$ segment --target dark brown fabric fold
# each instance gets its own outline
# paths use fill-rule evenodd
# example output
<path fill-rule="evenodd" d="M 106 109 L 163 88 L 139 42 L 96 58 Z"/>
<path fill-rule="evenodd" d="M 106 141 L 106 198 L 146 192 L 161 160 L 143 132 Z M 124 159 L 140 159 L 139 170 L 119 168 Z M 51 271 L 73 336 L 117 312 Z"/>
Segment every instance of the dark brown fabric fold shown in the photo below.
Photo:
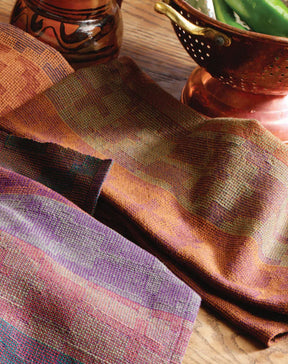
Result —
<path fill-rule="evenodd" d="M 0 165 L 5 168 L 20 174 L 41 183 L 59 193 L 74 203 L 89 214 L 94 214 L 102 185 L 110 168 L 112 160 L 108 159 L 102 160 L 88 155 L 84 155 L 71 149 L 62 147 L 52 143 L 38 143 L 32 140 L 17 137 L 0 131 Z"/>

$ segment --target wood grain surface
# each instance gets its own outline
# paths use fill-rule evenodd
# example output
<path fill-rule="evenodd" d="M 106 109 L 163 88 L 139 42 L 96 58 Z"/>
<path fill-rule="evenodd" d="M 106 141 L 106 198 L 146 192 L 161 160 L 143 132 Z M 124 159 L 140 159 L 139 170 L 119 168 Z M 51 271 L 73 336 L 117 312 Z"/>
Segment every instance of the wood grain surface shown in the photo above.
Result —
<path fill-rule="evenodd" d="M 121 54 L 131 57 L 138 65 L 145 72 L 164 89 L 178 99 L 189 75 L 195 66 L 192 60 L 182 47 L 176 36 L 168 19 L 154 11 L 155 0 L 123 0 L 122 10 L 124 25 L 124 36 Z M 269 348 L 265 348 L 250 337 L 243 334 L 210 311 L 201 306 L 195 325 L 193 333 L 182 364 L 269 364 L 288 364 L 288 341 L 279 343 Z M 15 0 L 0 0 L 0 22 L 8 22 Z"/>

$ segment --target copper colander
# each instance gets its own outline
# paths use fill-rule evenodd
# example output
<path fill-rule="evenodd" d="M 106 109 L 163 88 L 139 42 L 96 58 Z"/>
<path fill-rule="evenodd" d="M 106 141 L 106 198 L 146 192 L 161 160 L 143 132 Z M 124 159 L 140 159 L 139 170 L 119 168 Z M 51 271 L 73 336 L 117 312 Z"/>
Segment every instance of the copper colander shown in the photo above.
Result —
<path fill-rule="evenodd" d="M 288 141 L 288 38 L 272 36 L 235 28 L 213 19 L 194 8 L 182 0 L 164 0 L 155 3 L 155 11 L 164 14 L 171 20 L 175 33 L 185 49 L 191 57 L 199 66 L 192 72 L 183 90 L 181 100 L 208 116 L 230 116 L 255 118 L 262 122 L 273 132 Z"/>

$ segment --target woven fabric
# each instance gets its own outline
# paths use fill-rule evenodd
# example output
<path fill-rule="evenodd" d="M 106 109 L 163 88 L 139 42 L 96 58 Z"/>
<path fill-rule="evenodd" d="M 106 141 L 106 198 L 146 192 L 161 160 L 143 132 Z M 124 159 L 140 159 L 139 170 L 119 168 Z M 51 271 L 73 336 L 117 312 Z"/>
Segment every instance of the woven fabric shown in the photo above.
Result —
<path fill-rule="evenodd" d="M 90 214 L 94 214 L 102 185 L 111 166 L 111 159 L 103 160 L 87 155 L 80 154 L 71 149 L 64 148 L 58 145 L 50 143 L 38 143 L 32 140 L 17 137 L 0 131 L 0 152 L 1 166 L 5 168 L 21 174 L 41 183 L 66 197 L 77 205 L 82 209 Z"/>
<path fill-rule="evenodd" d="M 199 308 L 201 300 L 199 296 L 155 257 L 120 235 L 94 218 L 102 185 L 111 166 L 111 159 L 95 157 L 95 150 L 82 140 L 78 151 L 67 147 L 75 145 L 69 141 L 79 137 L 68 126 L 62 134 L 62 124 L 58 125 L 53 113 L 54 105 L 48 101 L 43 114 L 43 105 L 34 96 L 74 71 L 58 53 L 29 36 L 9 25 L 0 25 L 0 64 L 3 57 L 6 63 L 0 81 L 4 93 L 0 97 L 0 112 L 3 116 L 3 127 L 10 112 L 24 116 L 21 112 L 25 109 L 25 126 L 31 131 L 29 140 L 0 130 L 0 363 L 54 363 L 117 363 L 122 364 L 180 363 L 185 352 Z M 44 134 L 56 136 L 50 140 L 61 142 L 67 135 L 66 148 L 59 144 L 35 141 L 33 118 L 37 113 L 39 122 L 50 119 L 49 126 L 42 124 Z M 26 109 L 28 99 L 33 103 L 32 110 Z M 73 96 L 73 87 L 67 94 Z"/>
<path fill-rule="evenodd" d="M 126 363 L 179 363 L 184 353 L 200 303 L 200 298 L 184 283 L 170 272 L 159 260 L 99 222 L 59 194 L 37 182 L 0 167 L 0 291 L 0 363 L 7 363 Z"/>
<path fill-rule="evenodd" d="M 96 210 L 97 217 L 162 258 L 167 265 L 200 294 L 205 303 L 236 325 L 268 346 L 288 333 L 287 248 L 287 214 L 288 148 L 255 121 L 226 119 L 205 119 L 167 94 L 137 68 L 132 60 L 123 58 L 105 65 L 81 69 L 1 119 L 0 124 L 11 132 L 41 141 L 55 142 L 99 158 L 111 158 L 114 162 L 103 188 L 99 206 Z"/>
<path fill-rule="evenodd" d="M 32 36 L 18 28 L 8 24 L 0 24 L 0 115 L 4 114 L 17 107 L 62 79 L 64 77 L 73 72 L 73 68 L 64 60 L 60 54 L 51 47 L 41 42 L 36 42 Z"/>

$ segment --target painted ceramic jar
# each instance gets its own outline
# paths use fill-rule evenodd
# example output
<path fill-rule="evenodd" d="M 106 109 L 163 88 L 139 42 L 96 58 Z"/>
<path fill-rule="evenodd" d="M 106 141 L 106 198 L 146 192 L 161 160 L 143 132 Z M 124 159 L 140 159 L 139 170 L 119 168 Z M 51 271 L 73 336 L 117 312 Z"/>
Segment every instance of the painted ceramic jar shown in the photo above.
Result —
<path fill-rule="evenodd" d="M 10 22 L 60 51 L 67 60 L 72 62 L 83 61 L 94 61 L 100 63 L 105 62 L 116 57 L 119 53 L 122 40 L 122 32 L 123 28 L 121 12 L 121 6 L 122 0 L 17 0 L 12 13 Z"/>

